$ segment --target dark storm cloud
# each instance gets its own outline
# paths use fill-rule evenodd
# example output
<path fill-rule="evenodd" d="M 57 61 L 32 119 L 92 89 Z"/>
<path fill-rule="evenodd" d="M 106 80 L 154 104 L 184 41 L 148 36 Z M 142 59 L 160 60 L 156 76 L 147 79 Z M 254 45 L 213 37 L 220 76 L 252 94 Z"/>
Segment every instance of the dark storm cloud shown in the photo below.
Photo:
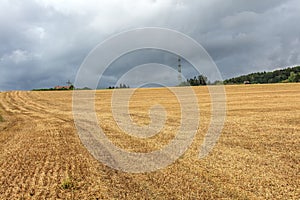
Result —
<path fill-rule="evenodd" d="M 63 84 L 69 79 L 74 81 L 78 69 L 85 57 L 96 45 L 112 35 L 121 31 L 148 26 L 155 26 L 174 29 L 190 36 L 203 45 L 217 64 L 224 78 L 256 71 L 268 70 L 300 63 L 300 28 L 298 24 L 300 17 L 300 2 L 296 0 L 290 0 L 286 1 L 278 0 L 250 1 L 246 0 L 220 0 L 200 1 L 196 0 L 184 1 L 178 0 L 152 1 L 148 0 L 136 1 L 120 1 L 114 0 L 97 2 L 99 1 L 54 1 L 42 0 L 14 1 L 1 0 L 0 8 L 0 90 L 25 89 L 44 87 L 52 87 L 58 84 Z M 121 59 L 112 65 L 103 78 L 106 85 L 113 83 L 125 72 L 135 65 L 150 62 L 156 62 L 176 67 L 176 55 L 160 52 L 141 55 L 130 55 Z M 187 76 L 193 76 L 192 67 L 183 61 L 183 73 Z"/>

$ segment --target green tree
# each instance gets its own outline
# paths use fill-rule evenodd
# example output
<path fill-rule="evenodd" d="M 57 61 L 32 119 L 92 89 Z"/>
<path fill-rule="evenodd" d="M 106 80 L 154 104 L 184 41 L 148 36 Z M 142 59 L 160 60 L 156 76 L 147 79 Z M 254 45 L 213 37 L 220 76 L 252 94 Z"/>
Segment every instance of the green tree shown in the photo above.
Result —
<path fill-rule="evenodd" d="M 300 72 L 296 74 L 295 78 L 295 82 L 300 82 Z"/>
<path fill-rule="evenodd" d="M 291 82 L 296 82 L 296 74 L 294 72 L 290 72 L 290 76 L 288 77 L 288 81 Z"/>

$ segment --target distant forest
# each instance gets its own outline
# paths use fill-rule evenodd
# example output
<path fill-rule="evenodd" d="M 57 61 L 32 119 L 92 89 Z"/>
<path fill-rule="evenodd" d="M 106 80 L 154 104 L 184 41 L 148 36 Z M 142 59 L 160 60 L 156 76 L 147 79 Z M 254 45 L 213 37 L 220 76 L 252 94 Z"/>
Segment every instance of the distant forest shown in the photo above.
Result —
<path fill-rule="evenodd" d="M 178 86 L 193 86 L 206 85 L 211 83 L 209 82 L 207 77 L 203 75 L 199 75 L 196 77 L 197 76 L 193 77 L 195 78 L 187 79 L 187 81 L 181 82 L 182 83 Z"/>
<path fill-rule="evenodd" d="M 120 83 L 119 87 L 117 86 L 110 86 L 105 89 L 118 89 L 121 88 L 119 89 L 124 88 L 130 88 L 130 86 L 122 83 Z"/>
<path fill-rule="evenodd" d="M 300 66 L 296 66 L 296 67 L 289 68 L 291 67 L 285 69 L 277 70 L 270 72 L 258 72 L 254 73 L 224 80 L 223 82 L 218 80 L 214 82 L 210 82 L 206 76 L 202 75 L 195 76 L 194 78 L 188 79 L 180 84 L 179 86 L 189 86 L 210 85 L 229 84 L 256 84 L 277 83 L 299 82 L 300 82 Z"/>
<path fill-rule="evenodd" d="M 276 83 L 298 82 L 300 82 L 300 66 L 296 66 L 296 67 L 289 68 L 278 70 L 276 70 L 272 72 L 262 72 L 252 73 L 247 75 L 243 75 L 238 77 L 228 79 L 223 82 L 225 84 L 241 84 L 245 83 L 252 84 Z"/>

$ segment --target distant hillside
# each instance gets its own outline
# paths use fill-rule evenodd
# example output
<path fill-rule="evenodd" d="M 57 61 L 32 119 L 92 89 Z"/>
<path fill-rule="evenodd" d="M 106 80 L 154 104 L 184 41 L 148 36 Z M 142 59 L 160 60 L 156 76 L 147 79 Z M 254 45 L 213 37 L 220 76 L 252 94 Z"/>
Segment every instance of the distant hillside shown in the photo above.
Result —
<path fill-rule="evenodd" d="M 292 82 L 300 82 L 300 65 L 296 67 L 289 68 L 278 70 L 276 70 L 272 72 L 259 72 L 241 76 L 225 80 L 224 79 L 224 84 L 239 84 L 248 83 L 252 84 L 265 83 L 273 83 Z"/>

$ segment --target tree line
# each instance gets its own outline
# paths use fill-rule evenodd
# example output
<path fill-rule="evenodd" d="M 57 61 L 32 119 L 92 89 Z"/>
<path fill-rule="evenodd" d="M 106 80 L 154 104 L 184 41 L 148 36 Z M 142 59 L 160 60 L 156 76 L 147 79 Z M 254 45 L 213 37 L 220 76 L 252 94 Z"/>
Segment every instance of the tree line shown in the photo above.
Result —
<path fill-rule="evenodd" d="M 73 90 L 75 89 L 74 85 L 69 85 L 71 86 L 64 86 L 57 88 L 58 87 L 50 88 L 46 88 L 32 89 L 32 91 L 60 91 Z"/>
<path fill-rule="evenodd" d="M 194 86 L 205 85 L 209 84 L 208 78 L 206 76 L 202 75 L 197 75 L 199 76 L 194 76 L 194 78 L 187 79 L 187 80 L 179 84 L 181 85 L 178 86 Z"/>
<path fill-rule="evenodd" d="M 246 82 L 252 84 L 256 84 L 275 83 L 279 83 L 296 82 L 300 82 L 300 66 L 296 66 L 296 67 L 289 68 L 291 67 L 285 69 L 277 70 L 270 72 L 260 72 L 252 73 L 247 75 L 243 75 L 238 77 L 228 79 L 223 82 L 225 84 L 241 84 Z"/>
<path fill-rule="evenodd" d="M 190 78 L 178 85 L 181 86 L 192 86 L 209 85 L 230 84 L 257 84 L 278 83 L 299 82 L 300 82 L 300 66 L 295 66 L 297 67 L 291 67 L 270 72 L 258 72 L 240 76 L 224 80 L 224 81 L 217 80 L 213 82 L 210 82 L 206 76 L 202 75 L 194 76 L 194 78 Z"/>
<path fill-rule="evenodd" d="M 113 89 L 126 88 L 130 88 L 130 86 L 122 83 L 121 82 L 119 86 L 110 86 L 106 88 L 108 89 Z"/>

